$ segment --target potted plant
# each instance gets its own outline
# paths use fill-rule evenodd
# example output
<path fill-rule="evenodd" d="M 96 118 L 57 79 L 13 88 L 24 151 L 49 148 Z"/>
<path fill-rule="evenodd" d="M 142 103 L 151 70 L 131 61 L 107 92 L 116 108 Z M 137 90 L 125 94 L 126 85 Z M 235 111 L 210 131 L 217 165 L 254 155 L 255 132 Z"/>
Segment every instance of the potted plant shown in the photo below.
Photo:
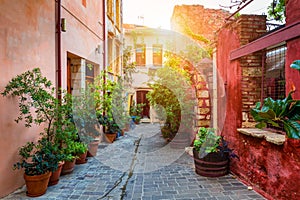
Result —
<path fill-rule="evenodd" d="M 44 131 L 39 135 L 41 135 L 37 142 L 29 142 L 19 149 L 19 154 L 21 157 L 21 161 L 16 163 L 13 167 L 17 169 L 25 168 L 25 177 L 41 175 L 44 171 L 47 175 L 49 171 L 53 172 L 57 170 L 60 161 L 62 161 L 66 156 L 60 149 L 61 144 L 56 140 L 57 132 L 62 132 L 67 126 L 68 128 L 67 120 L 63 120 L 65 112 L 61 111 L 67 110 L 64 106 L 65 102 L 61 101 L 55 97 L 55 89 L 47 78 L 42 76 L 39 68 L 35 68 L 18 75 L 14 78 L 6 85 L 5 89 L 1 94 L 4 96 L 10 95 L 18 98 L 19 102 L 19 115 L 16 120 L 17 124 L 21 120 L 25 122 L 25 127 L 31 127 L 33 124 L 45 126 Z M 35 194 L 31 192 L 30 186 L 28 185 L 27 190 L 28 190 L 27 194 L 30 196 L 42 195 L 45 191 L 39 192 Z M 44 166 L 47 164 L 48 168 Z"/>
<path fill-rule="evenodd" d="M 228 143 L 222 137 L 215 134 L 215 129 L 209 128 L 201 127 L 197 134 L 197 138 L 194 140 L 193 151 L 195 167 L 195 170 L 197 174 L 208 177 L 218 177 L 223 176 L 229 173 L 229 164 L 230 158 L 238 158 L 238 156 L 232 152 L 234 151 L 228 147 Z"/>
<path fill-rule="evenodd" d="M 50 177 L 52 173 L 57 170 L 58 166 L 58 161 L 62 159 L 57 155 L 53 154 L 55 151 L 54 147 L 51 142 L 49 142 L 44 136 L 36 142 L 38 143 L 30 142 L 27 143 L 19 149 L 19 154 L 22 159 L 14 164 L 14 169 L 19 169 L 24 168 L 24 177 L 27 189 L 26 196 L 35 197 L 40 196 L 46 193 L 47 188 Z"/>
<path fill-rule="evenodd" d="M 67 145 L 64 149 L 65 156 L 66 155 L 67 155 L 64 160 L 64 164 L 61 171 L 61 175 L 64 175 L 72 173 L 74 170 L 76 159 L 77 157 L 75 155 L 75 141 L 71 140 L 65 143 L 65 145 Z"/>
<path fill-rule="evenodd" d="M 79 141 L 83 142 L 83 143 L 87 144 L 88 148 L 88 155 L 91 156 L 95 156 L 97 152 L 98 146 L 100 140 L 99 135 L 100 137 L 100 128 L 95 107 L 95 102 L 94 98 L 95 94 L 93 87 L 95 87 L 91 84 L 90 84 L 87 89 L 82 91 L 80 96 L 77 96 L 73 98 L 73 116 L 74 122 L 78 128 L 78 135 Z"/>
<path fill-rule="evenodd" d="M 105 132 L 105 135 L 108 140 L 108 141 L 112 143 L 117 137 L 119 131 L 120 133 L 121 129 L 120 130 L 119 126 L 115 121 L 113 117 L 109 117 L 111 118 L 108 118 L 107 122 L 107 126 L 106 126 L 107 128 Z"/>
<path fill-rule="evenodd" d="M 75 155 L 77 156 L 76 160 L 76 164 L 83 164 L 87 162 L 87 158 L 86 160 L 87 155 L 88 145 L 84 143 L 80 142 L 75 142 L 74 146 L 75 150 Z"/>
<path fill-rule="evenodd" d="M 143 107 L 147 104 L 143 103 L 138 103 L 137 105 L 134 101 L 130 108 L 130 114 L 133 121 L 137 124 L 139 124 L 141 119 L 141 115 L 143 110 Z"/>
<path fill-rule="evenodd" d="M 279 100 L 274 100 L 270 97 L 264 99 L 263 103 L 257 102 L 255 107 L 251 109 L 250 112 L 256 122 L 257 122 L 256 127 L 261 129 L 263 128 L 270 127 L 277 128 L 286 132 L 286 137 L 291 138 L 300 139 L 300 125 L 298 121 L 300 120 L 300 100 L 293 100 L 292 95 L 296 90 L 291 90 L 285 99 Z"/>

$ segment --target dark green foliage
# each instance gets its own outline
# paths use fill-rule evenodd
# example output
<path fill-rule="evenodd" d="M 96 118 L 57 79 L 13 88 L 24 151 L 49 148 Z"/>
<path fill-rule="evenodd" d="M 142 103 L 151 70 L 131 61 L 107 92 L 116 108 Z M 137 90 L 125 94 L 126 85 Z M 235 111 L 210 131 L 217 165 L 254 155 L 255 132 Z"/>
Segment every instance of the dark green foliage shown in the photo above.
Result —
<path fill-rule="evenodd" d="M 22 158 L 21 161 L 14 164 L 14 169 L 19 169 L 24 168 L 27 175 L 40 175 L 50 171 L 54 172 L 57 168 L 58 166 L 58 162 L 64 159 L 64 155 L 62 154 L 56 154 L 54 153 L 58 151 L 58 146 L 54 145 L 45 138 L 41 138 L 38 143 L 29 142 L 25 145 L 19 150 L 19 154 Z"/>
<path fill-rule="evenodd" d="M 191 127 L 193 116 L 193 102 L 189 92 L 191 82 L 189 73 L 186 70 L 179 67 L 181 61 L 178 57 L 169 55 L 167 62 L 168 66 L 158 69 L 156 74 L 158 78 L 154 84 L 149 84 L 152 90 L 148 92 L 147 97 L 150 103 L 154 108 L 158 114 L 162 112 L 165 117 L 165 122 L 164 126 L 162 130 L 164 137 L 171 139 L 175 136 L 180 126 L 187 128 Z"/>
<path fill-rule="evenodd" d="M 299 71 L 300 73 L 300 60 L 295 60 L 290 66 L 290 67 Z"/>
<path fill-rule="evenodd" d="M 300 139 L 300 125 L 298 121 L 300 120 L 300 100 L 293 100 L 292 95 L 295 91 L 291 91 L 285 99 L 281 100 L 274 100 L 269 97 L 263 100 L 263 105 L 259 102 L 257 102 L 255 108 L 251 109 L 251 114 L 256 122 L 259 123 L 255 126 L 258 128 L 265 128 L 268 124 L 276 127 L 280 128 L 281 122 L 288 138 Z"/>
<path fill-rule="evenodd" d="M 47 78 L 43 77 L 39 68 L 36 68 L 30 71 L 27 71 L 17 76 L 10 81 L 5 88 L 4 92 L 0 93 L 4 96 L 10 95 L 19 99 L 19 115 L 15 121 L 18 122 L 23 119 L 26 127 L 30 127 L 34 124 L 40 125 L 44 125 L 45 128 L 37 142 L 29 142 L 19 149 L 19 154 L 21 157 L 21 162 L 17 162 L 14 166 L 15 169 L 25 168 L 25 172 L 29 175 L 43 174 L 48 171 L 55 171 L 59 162 L 73 156 L 67 152 L 72 150 L 68 144 L 76 139 L 76 128 L 70 117 L 72 112 L 71 99 L 70 95 L 64 95 L 64 98 L 60 100 L 55 97 L 55 89 Z"/>
<path fill-rule="evenodd" d="M 163 107 L 166 117 L 164 126 L 162 130 L 163 137 L 171 139 L 175 136 L 178 130 L 181 120 L 180 122 L 181 114 L 181 108 L 178 100 L 175 94 L 169 89 L 163 85 L 156 84 L 152 84 L 151 86 L 152 90 L 147 94 L 147 98 L 149 99 L 150 104 L 154 105 L 161 105 L 155 110 L 158 110 Z"/>
<path fill-rule="evenodd" d="M 141 103 L 137 104 L 133 101 L 132 105 L 130 107 L 130 115 L 133 121 L 137 123 L 140 123 L 141 117 L 142 119 L 142 114 L 144 106 L 146 105 L 145 103 Z"/>
<path fill-rule="evenodd" d="M 78 131 L 79 140 L 87 144 L 94 140 L 95 137 L 99 136 L 99 129 L 100 129 L 95 109 L 94 90 L 92 85 L 89 85 L 86 89 L 81 92 L 80 96 L 73 97 L 72 101 L 73 103 L 72 107 L 73 109 L 73 114 L 72 116 L 75 123 L 79 130 Z"/>

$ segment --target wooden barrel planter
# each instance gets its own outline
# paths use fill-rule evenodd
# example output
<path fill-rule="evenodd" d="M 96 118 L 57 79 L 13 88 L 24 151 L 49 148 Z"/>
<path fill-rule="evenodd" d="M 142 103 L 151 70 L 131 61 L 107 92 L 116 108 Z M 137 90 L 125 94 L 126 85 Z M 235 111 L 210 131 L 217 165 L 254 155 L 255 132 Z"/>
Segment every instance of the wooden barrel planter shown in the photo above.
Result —
<path fill-rule="evenodd" d="M 223 155 L 220 153 L 215 152 L 211 153 L 208 153 L 205 157 L 201 158 L 199 158 L 198 152 L 194 150 L 193 149 L 194 157 L 195 169 L 196 173 L 202 176 L 209 177 L 218 177 L 226 175 L 229 173 L 229 159 L 228 155 Z"/>

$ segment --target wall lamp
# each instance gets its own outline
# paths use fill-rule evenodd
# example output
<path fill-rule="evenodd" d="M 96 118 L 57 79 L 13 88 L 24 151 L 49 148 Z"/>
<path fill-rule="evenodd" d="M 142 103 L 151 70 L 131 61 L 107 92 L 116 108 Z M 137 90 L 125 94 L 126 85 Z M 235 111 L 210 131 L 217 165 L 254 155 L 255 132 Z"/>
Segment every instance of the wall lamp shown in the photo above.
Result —
<path fill-rule="evenodd" d="M 61 30 L 62 32 L 66 32 L 66 19 L 65 18 L 61 18 Z"/>

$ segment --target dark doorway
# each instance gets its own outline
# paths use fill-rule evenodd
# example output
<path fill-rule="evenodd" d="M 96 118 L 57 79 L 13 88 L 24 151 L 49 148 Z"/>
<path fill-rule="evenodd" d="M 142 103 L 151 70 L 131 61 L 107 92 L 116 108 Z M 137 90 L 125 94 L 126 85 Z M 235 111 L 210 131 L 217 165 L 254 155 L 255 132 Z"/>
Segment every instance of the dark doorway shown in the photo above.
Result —
<path fill-rule="evenodd" d="M 147 104 L 143 107 L 142 116 L 144 118 L 150 118 L 150 105 L 148 99 L 147 100 L 146 96 L 148 92 L 149 91 L 137 91 L 136 96 L 136 100 L 137 104 L 142 103 Z"/>

